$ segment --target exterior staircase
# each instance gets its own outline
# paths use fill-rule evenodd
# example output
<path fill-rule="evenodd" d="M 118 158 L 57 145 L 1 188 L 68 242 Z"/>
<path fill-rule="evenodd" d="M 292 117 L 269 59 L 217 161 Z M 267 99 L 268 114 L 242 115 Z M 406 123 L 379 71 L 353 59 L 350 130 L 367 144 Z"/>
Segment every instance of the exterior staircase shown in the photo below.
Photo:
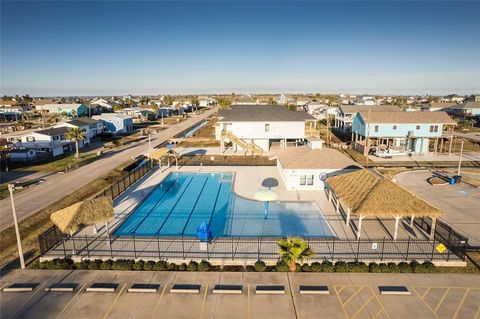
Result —
<path fill-rule="evenodd" d="M 260 147 L 253 143 L 249 142 L 246 141 L 238 137 L 232 133 L 228 131 L 223 131 L 222 133 L 222 137 L 223 139 L 227 139 L 234 144 L 236 144 L 242 148 L 247 152 L 249 151 L 253 154 L 262 155 L 263 151 Z"/>

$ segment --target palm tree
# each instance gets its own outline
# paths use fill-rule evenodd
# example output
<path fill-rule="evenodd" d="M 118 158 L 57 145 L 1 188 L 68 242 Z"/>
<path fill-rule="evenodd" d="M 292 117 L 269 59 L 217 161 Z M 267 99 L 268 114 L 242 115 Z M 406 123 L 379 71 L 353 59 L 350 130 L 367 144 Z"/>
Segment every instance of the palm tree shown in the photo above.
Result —
<path fill-rule="evenodd" d="M 196 108 L 197 109 L 199 105 L 199 101 L 197 97 L 195 96 L 194 95 L 191 99 L 191 102 L 192 106 L 196 112 Z"/>
<path fill-rule="evenodd" d="M 307 242 L 303 239 L 299 237 L 288 237 L 288 238 L 280 240 L 277 243 L 279 248 L 279 252 L 283 261 L 288 265 L 290 271 L 294 272 L 296 269 L 296 262 L 303 263 L 307 259 L 313 256 L 314 252 L 310 248 Z"/>
<path fill-rule="evenodd" d="M 76 151 L 75 158 L 79 159 L 79 141 L 85 139 L 86 135 L 85 134 L 81 129 L 77 128 L 72 128 L 67 132 L 66 137 L 68 140 L 72 140 L 75 141 Z"/>
<path fill-rule="evenodd" d="M 221 98 L 218 100 L 218 104 L 220 108 L 220 109 L 224 110 L 229 109 L 232 103 L 230 99 L 226 98 Z"/>

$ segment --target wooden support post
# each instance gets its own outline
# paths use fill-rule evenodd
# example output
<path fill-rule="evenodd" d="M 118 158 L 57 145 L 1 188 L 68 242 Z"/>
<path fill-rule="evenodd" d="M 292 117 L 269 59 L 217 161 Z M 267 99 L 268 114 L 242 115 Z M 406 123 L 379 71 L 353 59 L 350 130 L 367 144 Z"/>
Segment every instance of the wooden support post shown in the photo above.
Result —
<path fill-rule="evenodd" d="M 430 231 L 429 239 L 432 240 L 433 240 L 435 235 L 436 221 L 437 219 L 436 218 L 432 218 L 431 233 Z"/>
<path fill-rule="evenodd" d="M 395 241 L 397 239 L 398 229 L 399 222 L 400 218 L 400 216 L 396 216 L 395 219 L 395 226 L 393 240 Z"/>
<path fill-rule="evenodd" d="M 440 145 L 440 153 L 444 152 L 443 151 L 443 146 L 444 140 L 442 137 Z"/>
<path fill-rule="evenodd" d="M 435 138 L 434 149 L 434 154 L 436 157 L 437 153 L 438 143 L 438 138 Z"/>
<path fill-rule="evenodd" d="M 329 194 L 328 198 L 329 202 L 332 202 L 333 196 L 333 191 L 330 187 L 328 190 L 329 190 L 329 192 L 328 196 Z"/>
<path fill-rule="evenodd" d="M 351 213 L 351 209 L 349 206 L 347 209 L 346 224 L 348 227 L 350 220 Z"/>
<path fill-rule="evenodd" d="M 362 219 L 363 221 L 364 216 L 360 215 L 359 218 L 359 220 L 357 232 L 357 240 L 359 240 L 361 235 Z"/>
<path fill-rule="evenodd" d="M 449 140 L 449 148 L 448 155 L 451 155 L 453 140 L 453 135 L 452 135 Z"/>
<path fill-rule="evenodd" d="M 412 228 L 414 224 L 414 220 L 415 216 L 413 215 L 412 215 L 410 221 L 410 225 Z"/>
<path fill-rule="evenodd" d="M 340 203 L 338 198 L 337 196 L 336 203 L 336 213 L 338 214 L 340 210 Z"/>

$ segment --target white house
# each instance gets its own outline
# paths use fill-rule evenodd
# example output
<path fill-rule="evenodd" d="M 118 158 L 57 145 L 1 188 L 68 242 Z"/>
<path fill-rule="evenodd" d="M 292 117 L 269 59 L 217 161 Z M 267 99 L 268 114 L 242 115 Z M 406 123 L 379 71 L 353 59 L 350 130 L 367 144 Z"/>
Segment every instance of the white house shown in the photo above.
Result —
<path fill-rule="evenodd" d="M 56 128 L 61 127 L 74 128 L 78 128 L 84 132 L 86 136 L 85 140 L 81 140 L 81 144 L 89 144 L 92 138 L 103 132 L 104 127 L 101 121 L 86 117 L 76 118 L 66 122 L 61 123 L 53 127 Z"/>
<path fill-rule="evenodd" d="M 155 118 L 156 116 L 155 112 L 151 110 L 138 107 L 132 107 L 128 108 L 125 108 L 115 111 L 115 113 L 120 114 L 128 115 L 133 117 L 134 121 L 139 122 L 147 121 L 150 118 Z"/>
<path fill-rule="evenodd" d="M 312 101 L 312 99 L 308 97 L 301 97 L 296 100 L 296 105 L 298 106 L 302 106 L 302 107 L 306 105 Z"/>
<path fill-rule="evenodd" d="M 269 151 L 273 143 L 280 143 L 281 146 L 286 147 L 287 143 L 296 144 L 305 139 L 305 125 L 306 121 L 310 121 L 314 122 L 315 118 L 303 111 L 292 111 L 284 106 L 274 105 L 234 105 L 228 110 L 220 110 L 218 117 L 219 119 L 215 128 L 216 139 L 221 142 L 223 152 L 227 143 L 231 142 L 235 150 L 239 148 L 245 150 L 260 153 L 264 151 Z"/>
<path fill-rule="evenodd" d="M 288 190 L 323 190 L 325 178 L 359 169 L 355 162 L 338 151 L 330 148 L 312 148 L 306 145 L 295 148 L 278 149 L 274 152 L 277 158 L 277 167 L 285 185 Z"/>
<path fill-rule="evenodd" d="M 206 97 L 202 97 L 198 99 L 199 103 L 199 107 L 208 107 L 213 106 L 217 104 L 217 102 L 214 98 Z"/>
<path fill-rule="evenodd" d="M 106 132 L 115 133 L 127 133 L 133 131 L 133 117 L 128 115 L 112 113 L 102 113 L 104 114 L 93 116 L 93 119 L 101 121 Z"/>
<path fill-rule="evenodd" d="M 52 156 L 57 156 L 71 151 L 73 142 L 66 139 L 66 135 L 70 128 L 66 127 L 58 127 L 56 128 L 51 128 L 43 130 L 36 131 L 25 134 L 20 137 L 21 141 L 14 144 L 16 149 L 17 148 L 34 149 L 38 153 L 42 152 L 47 153 Z M 80 143 L 80 147 L 82 147 L 84 143 Z"/>

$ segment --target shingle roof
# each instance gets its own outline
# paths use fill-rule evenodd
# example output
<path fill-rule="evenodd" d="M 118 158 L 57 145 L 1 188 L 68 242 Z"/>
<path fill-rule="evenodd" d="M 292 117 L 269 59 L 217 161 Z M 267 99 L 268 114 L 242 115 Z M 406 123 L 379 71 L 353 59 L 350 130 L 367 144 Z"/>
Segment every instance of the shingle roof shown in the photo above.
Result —
<path fill-rule="evenodd" d="M 33 133 L 43 134 L 44 135 L 53 136 L 58 135 L 65 134 L 72 128 L 64 127 L 58 127 L 56 128 L 51 128 L 34 132 Z"/>
<path fill-rule="evenodd" d="M 292 111 L 284 106 L 278 105 L 233 105 L 230 109 L 218 111 L 222 122 L 230 121 L 231 122 L 272 121 L 297 121 L 314 120 L 316 119 L 304 111 Z"/>
<path fill-rule="evenodd" d="M 461 104 L 457 104 L 451 105 L 445 108 L 452 109 L 465 109 L 476 108 L 480 108 L 480 102 L 469 101 Z"/>
<path fill-rule="evenodd" d="M 332 169 L 359 168 L 355 162 L 338 151 L 334 149 L 324 147 L 321 149 L 312 149 L 307 146 L 301 146 L 297 147 L 293 147 L 275 150 L 274 152 L 284 169 Z"/>
<path fill-rule="evenodd" d="M 374 105 L 370 106 L 356 105 L 341 105 L 339 108 L 344 114 L 347 113 L 353 114 L 358 112 L 371 110 L 371 112 L 384 111 L 401 111 L 397 106 L 393 105 Z"/>
<path fill-rule="evenodd" d="M 407 123 L 416 124 L 428 123 L 439 124 L 457 124 L 454 120 L 444 112 L 369 112 L 358 112 L 363 120 L 368 123 L 380 123 L 403 124 Z"/>
<path fill-rule="evenodd" d="M 99 121 L 97 120 L 86 117 L 81 117 L 83 118 L 77 118 L 67 121 L 66 123 L 77 126 L 84 126 L 86 125 L 99 123 Z"/>
<path fill-rule="evenodd" d="M 6 100 L 0 100 L 0 104 L 3 105 L 8 105 L 13 106 L 17 104 L 17 102 L 16 101 Z"/>

